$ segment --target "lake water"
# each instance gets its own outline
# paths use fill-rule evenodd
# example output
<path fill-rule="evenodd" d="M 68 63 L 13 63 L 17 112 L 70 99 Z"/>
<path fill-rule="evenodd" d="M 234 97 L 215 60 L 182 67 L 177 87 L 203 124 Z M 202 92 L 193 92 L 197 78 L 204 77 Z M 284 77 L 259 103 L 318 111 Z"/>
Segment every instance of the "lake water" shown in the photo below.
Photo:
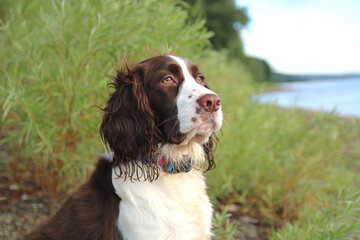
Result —
<path fill-rule="evenodd" d="M 295 106 L 306 109 L 315 110 L 334 111 L 340 115 L 347 116 L 355 116 L 360 117 L 360 80 L 358 77 L 357 79 L 329 80 L 308 81 L 302 82 L 284 83 L 281 85 L 286 91 L 266 93 L 261 94 L 253 97 L 263 103 L 275 102 L 279 105 L 285 107 Z"/>

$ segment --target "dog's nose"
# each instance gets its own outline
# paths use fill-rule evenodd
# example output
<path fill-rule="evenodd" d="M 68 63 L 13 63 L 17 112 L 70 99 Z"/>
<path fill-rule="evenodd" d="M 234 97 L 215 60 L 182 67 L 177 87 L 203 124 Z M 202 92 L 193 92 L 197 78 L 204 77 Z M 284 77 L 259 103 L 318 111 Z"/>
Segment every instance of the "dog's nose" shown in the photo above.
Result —
<path fill-rule="evenodd" d="M 220 97 L 215 94 L 206 94 L 197 99 L 197 102 L 201 108 L 208 112 L 214 112 L 218 111 L 221 105 L 221 101 Z"/>

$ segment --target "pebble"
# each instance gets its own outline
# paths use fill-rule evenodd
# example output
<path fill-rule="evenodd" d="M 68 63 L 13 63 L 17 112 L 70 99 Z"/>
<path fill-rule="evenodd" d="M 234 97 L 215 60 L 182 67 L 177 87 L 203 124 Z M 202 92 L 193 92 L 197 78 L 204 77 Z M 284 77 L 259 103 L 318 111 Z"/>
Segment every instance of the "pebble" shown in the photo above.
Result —
<path fill-rule="evenodd" d="M 9 190 L 14 191 L 19 191 L 20 190 L 20 186 L 17 184 L 13 184 L 9 185 Z"/>
<path fill-rule="evenodd" d="M 24 240 L 24 235 L 28 233 L 35 228 L 38 223 L 46 219 L 49 215 L 50 211 L 48 205 L 44 203 L 47 202 L 48 198 L 45 194 L 36 194 L 32 195 L 24 194 L 21 197 L 21 201 L 11 201 L 5 204 L 0 204 L 0 240 Z"/>

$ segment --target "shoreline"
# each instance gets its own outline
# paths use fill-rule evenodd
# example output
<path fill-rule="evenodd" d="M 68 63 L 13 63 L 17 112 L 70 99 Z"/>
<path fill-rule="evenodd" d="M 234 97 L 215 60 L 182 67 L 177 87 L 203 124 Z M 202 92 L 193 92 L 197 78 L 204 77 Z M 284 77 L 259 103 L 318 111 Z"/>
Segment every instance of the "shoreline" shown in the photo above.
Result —
<path fill-rule="evenodd" d="M 353 118 L 360 119 L 360 113 L 357 109 L 357 97 L 355 97 L 351 89 L 352 85 L 345 85 L 345 91 L 337 95 L 336 86 L 332 86 L 329 88 L 317 85 L 303 86 L 297 86 L 293 84 L 298 82 L 291 82 L 287 83 L 277 83 L 273 85 L 267 86 L 257 94 L 252 95 L 251 99 L 255 102 L 256 101 L 262 104 L 271 104 L 275 103 L 279 108 L 292 108 L 294 107 L 304 111 L 333 113 L 337 116 L 344 118 Z M 350 88 L 349 99 L 347 92 Z M 355 86 L 357 90 L 358 85 Z"/>

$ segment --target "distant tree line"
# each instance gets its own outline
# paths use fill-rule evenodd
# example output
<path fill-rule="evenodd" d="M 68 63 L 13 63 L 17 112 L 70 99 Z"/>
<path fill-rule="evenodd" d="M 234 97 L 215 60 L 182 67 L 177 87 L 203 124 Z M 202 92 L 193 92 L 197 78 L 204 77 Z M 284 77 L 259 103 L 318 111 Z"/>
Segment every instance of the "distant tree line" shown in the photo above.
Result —
<path fill-rule="evenodd" d="M 355 73 L 351 74 L 299 74 L 295 75 L 291 74 L 273 73 L 274 79 L 278 82 L 294 82 L 301 81 L 322 80 L 336 80 L 355 79 L 360 79 L 360 74 Z"/>
<path fill-rule="evenodd" d="M 261 59 L 245 55 L 243 46 L 243 42 L 240 36 L 240 32 L 249 24 L 250 20 L 246 8 L 242 7 L 240 8 L 236 6 L 234 0 L 183 0 L 189 5 L 185 7 L 189 14 L 189 21 L 195 21 L 201 19 L 205 19 L 206 21 L 205 25 L 207 29 L 214 33 L 213 37 L 210 40 L 214 48 L 218 50 L 226 49 L 230 58 L 240 59 L 247 67 L 250 73 L 256 81 L 260 82 L 269 81 L 274 81 L 275 78 L 270 66 L 267 62 Z"/>

